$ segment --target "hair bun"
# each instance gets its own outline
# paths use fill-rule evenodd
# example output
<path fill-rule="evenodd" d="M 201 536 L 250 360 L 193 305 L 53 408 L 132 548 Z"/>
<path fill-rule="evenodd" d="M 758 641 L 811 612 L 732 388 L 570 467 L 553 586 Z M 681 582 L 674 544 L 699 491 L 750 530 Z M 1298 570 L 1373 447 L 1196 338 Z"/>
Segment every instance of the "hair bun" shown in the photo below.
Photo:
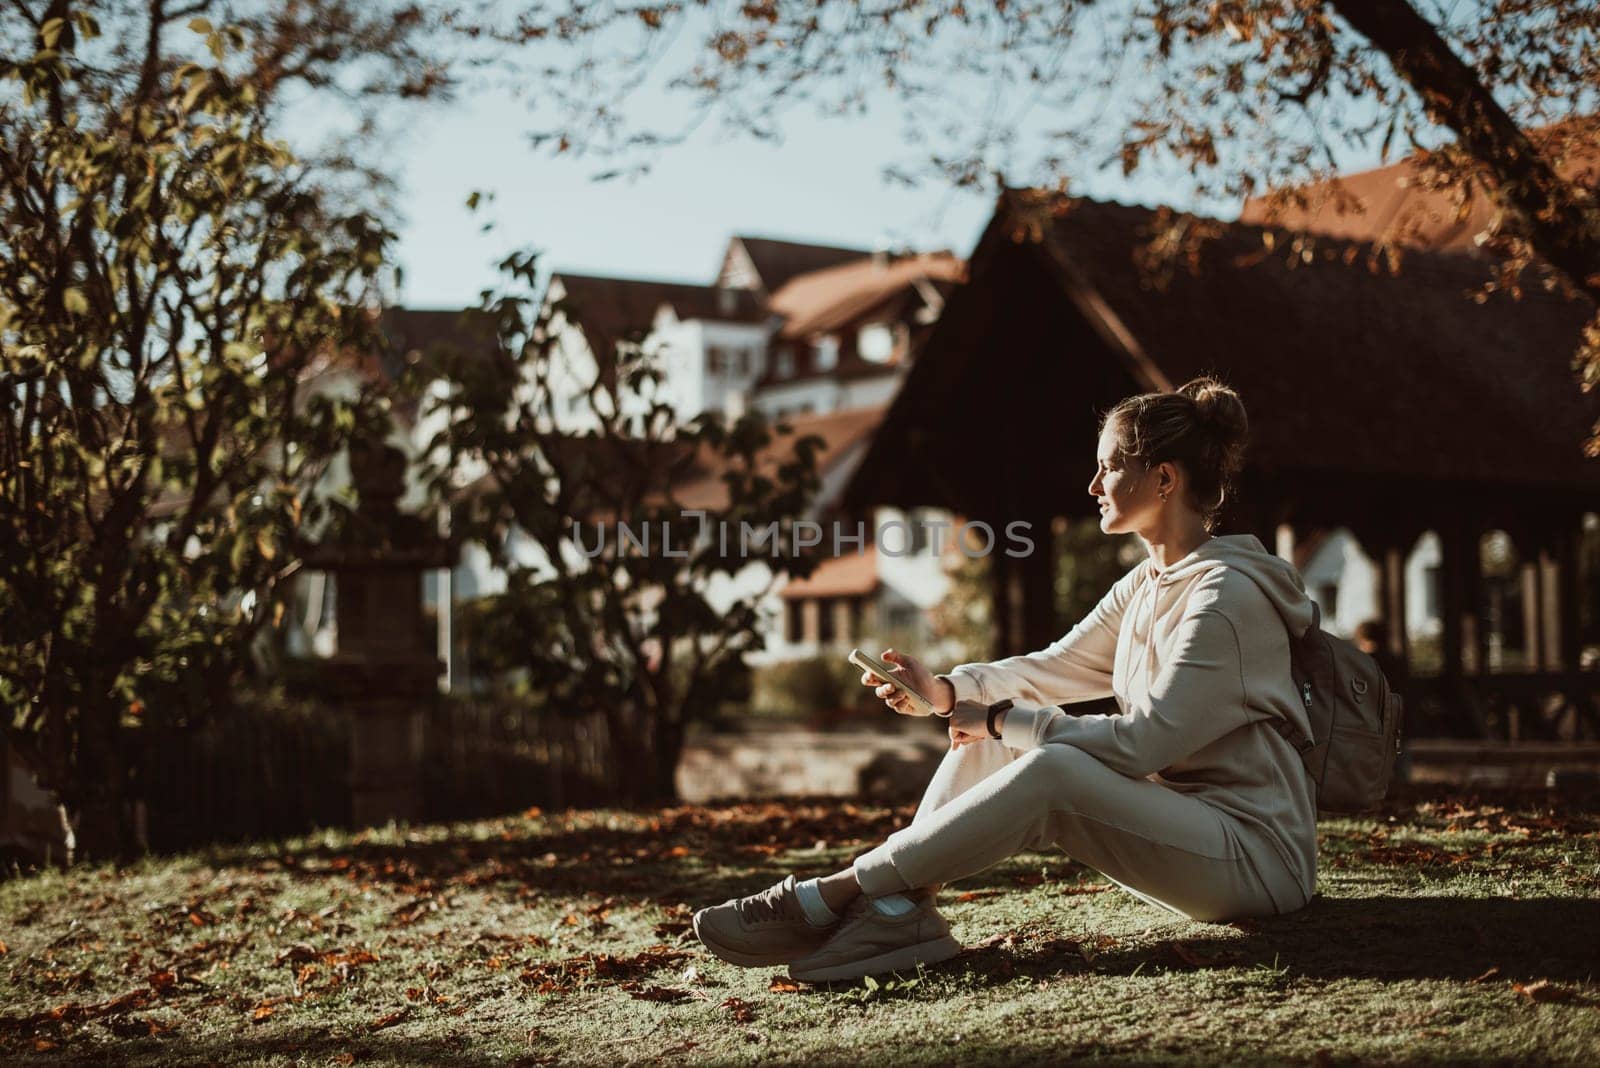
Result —
<path fill-rule="evenodd" d="M 1198 419 L 1216 434 L 1225 449 L 1242 444 L 1248 436 L 1248 421 L 1243 403 L 1235 391 L 1214 377 L 1202 376 L 1191 380 L 1176 390 L 1179 394 L 1189 397 L 1194 403 Z"/>

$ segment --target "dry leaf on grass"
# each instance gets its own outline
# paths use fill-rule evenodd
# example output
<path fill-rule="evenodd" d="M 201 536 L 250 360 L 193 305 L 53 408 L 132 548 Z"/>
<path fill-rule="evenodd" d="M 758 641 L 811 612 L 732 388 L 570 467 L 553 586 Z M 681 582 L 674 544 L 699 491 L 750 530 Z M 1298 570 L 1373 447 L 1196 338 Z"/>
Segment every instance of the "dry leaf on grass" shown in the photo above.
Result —
<path fill-rule="evenodd" d="M 1480 984 L 1488 980 L 1496 977 L 1500 974 L 1500 970 L 1496 965 L 1489 968 L 1481 974 L 1470 980 L 1472 984 Z"/>
<path fill-rule="evenodd" d="M 639 987 L 636 983 L 623 984 L 623 989 L 627 991 L 632 998 L 646 1001 L 671 1003 L 686 1000 L 695 997 L 693 992 L 681 988 L 658 986 Z"/>
<path fill-rule="evenodd" d="M 744 1000 L 737 997 L 730 996 L 718 1006 L 729 1010 L 735 1022 L 743 1024 L 752 1022 L 756 1015 L 754 1007 Z"/>
<path fill-rule="evenodd" d="M 1516 992 L 1525 996 L 1534 1002 L 1543 1003 L 1561 1002 L 1573 1000 L 1578 996 L 1576 992 L 1566 987 L 1552 983 L 1548 980 L 1539 980 L 1530 984 L 1517 983 L 1512 986 Z"/>
<path fill-rule="evenodd" d="M 406 1018 L 410 1014 L 412 1007 L 408 1005 L 396 1011 L 377 1018 L 367 1025 L 370 1031 L 377 1031 L 392 1026 Z"/>
<path fill-rule="evenodd" d="M 772 977 L 768 988 L 769 992 L 793 993 L 800 992 L 803 988 L 801 984 L 781 974 Z"/>

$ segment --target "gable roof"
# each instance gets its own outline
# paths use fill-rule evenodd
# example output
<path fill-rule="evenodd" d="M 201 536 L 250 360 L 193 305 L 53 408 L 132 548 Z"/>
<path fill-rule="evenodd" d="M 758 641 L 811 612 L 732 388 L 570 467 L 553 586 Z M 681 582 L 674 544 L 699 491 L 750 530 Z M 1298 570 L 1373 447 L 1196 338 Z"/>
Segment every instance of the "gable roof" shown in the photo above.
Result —
<path fill-rule="evenodd" d="M 1284 232 L 1171 214 L 1164 217 L 1214 232 L 1196 254 L 1192 271 L 1180 263 L 1161 287 L 1139 260 L 1165 218 L 1151 210 L 1032 191 L 1007 191 L 971 262 L 971 280 L 956 295 L 917 359 L 846 495 L 847 503 L 968 504 L 950 497 L 958 477 L 968 491 L 985 476 L 1057 515 L 1085 511 L 1089 461 L 1071 478 L 1039 489 L 1050 465 L 1036 464 L 1032 482 L 995 471 L 992 457 L 958 468 L 960 452 L 939 453 L 946 429 L 974 411 L 1005 410 L 1008 430 L 998 441 L 1018 450 L 1041 450 L 1081 430 L 1083 457 L 1092 453 L 1093 414 L 1131 392 L 1168 388 L 1212 371 L 1240 392 L 1252 421 L 1246 472 L 1313 480 L 1368 498 L 1383 488 L 1454 483 L 1537 491 L 1575 491 L 1589 501 L 1600 499 L 1600 468 L 1582 449 L 1600 414 L 1596 395 L 1582 393 L 1569 366 L 1592 305 L 1531 291 L 1518 301 L 1498 291 L 1477 302 L 1470 292 L 1490 277 L 1490 266 L 1475 256 L 1413 251 L 1397 276 L 1368 268 L 1371 245 L 1327 242 L 1308 263 L 1287 255 Z M 1091 328 L 1068 336 L 1064 308 Z M 972 343 L 975 322 L 990 325 L 981 347 Z"/>
<path fill-rule="evenodd" d="M 731 239 L 728 255 L 732 255 L 736 248 L 742 248 L 759 280 L 761 289 L 768 293 L 775 293 L 798 275 L 826 269 L 871 256 L 870 250 L 799 242 L 759 236 L 736 235 Z M 727 269 L 727 260 L 725 256 L 724 273 Z"/>
<path fill-rule="evenodd" d="M 632 279 L 558 272 L 552 276 L 551 287 L 560 282 L 569 318 L 576 322 L 596 356 L 609 357 L 618 345 L 634 335 L 649 332 L 662 305 L 670 306 L 678 319 L 744 323 L 761 323 L 767 315 L 758 297 L 750 291 L 680 282 Z"/>
<path fill-rule="evenodd" d="M 1392 241 L 1402 245 L 1469 252 L 1478 248 L 1474 238 L 1491 224 L 1499 210 L 1480 180 L 1471 182 L 1473 197 L 1462 212 L 1448 191 L 1429 189 L 1419 153 L 1393 164 L 1339 176 L 1335 179 L 1246 199 L 1239 221 L 1351 240 Z M 1584 117 L 1528 131 L 1530 140 L 1552 163 L 1559 176 L 1592 189 L 1600 186 L 1600 117 Z M 1276 201 L 1284 201 L 1275 216 L 1273 208 Z"/>
<path fill-rule="evenodd" d="M 815 454 L 816 470 L 819 479 L 825 481 L 830 471 L 858 444 L 868 439 L 881 423 L 886 410 L 883 405 L 841 410 L 824 413 L 785 416 L 781 421 L 792 428 L 793 433 L 776 437 L 759 461 L 761 469 L 770 472 L 794 456 L 794 443 L 804 436 L 815 435 L 822 439 L 822 444 Z M 716 510 L 727 507 L 727 487 L 721 476 L 727 466 L 701 457 L 674 487 L 674 496 L 683 507 Z"/>
<path fill-rule="evenodd" d="M 788 338 L 803 337 L 843 327 L 867 315 L 919 281 L 958 283 L 965 277 L 965 262 L 946 251 L 890 257 L 870 257 L 795 277 L 771 295 L 768 306 L 786 320 L 781 334 Z"/>

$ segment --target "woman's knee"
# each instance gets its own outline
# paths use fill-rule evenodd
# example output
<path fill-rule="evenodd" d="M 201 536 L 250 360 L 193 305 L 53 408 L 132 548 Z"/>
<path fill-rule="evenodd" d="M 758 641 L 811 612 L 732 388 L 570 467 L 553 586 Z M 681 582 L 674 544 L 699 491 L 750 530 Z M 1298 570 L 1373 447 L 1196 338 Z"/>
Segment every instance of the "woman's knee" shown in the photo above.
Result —
<path fill-rule="evenodd" d="M 1082 793 L 1094 772 L 1103 768 L 1095 758 L 1078 747 L 1059 743 L 1049 743 L 1026 752 L 1017 761 L 1017 778 L 1032 790 L 1058 803 L 1070 801 Z"/>

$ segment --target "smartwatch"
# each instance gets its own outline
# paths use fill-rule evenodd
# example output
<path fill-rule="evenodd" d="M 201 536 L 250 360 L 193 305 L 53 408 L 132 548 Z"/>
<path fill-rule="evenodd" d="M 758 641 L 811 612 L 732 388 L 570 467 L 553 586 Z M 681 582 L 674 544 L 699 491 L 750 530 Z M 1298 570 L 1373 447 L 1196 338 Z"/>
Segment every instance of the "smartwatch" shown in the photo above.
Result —
<path fill-rule="evenodd" d="M 1006 699 L 989 706 L 987 712 L 987 730 L 991 738 L 999 739 L 1003 736 L 996 726 L 996 718 L 999 713 L 1005 712 L 1014 706 L 1014 701 Z"/>

